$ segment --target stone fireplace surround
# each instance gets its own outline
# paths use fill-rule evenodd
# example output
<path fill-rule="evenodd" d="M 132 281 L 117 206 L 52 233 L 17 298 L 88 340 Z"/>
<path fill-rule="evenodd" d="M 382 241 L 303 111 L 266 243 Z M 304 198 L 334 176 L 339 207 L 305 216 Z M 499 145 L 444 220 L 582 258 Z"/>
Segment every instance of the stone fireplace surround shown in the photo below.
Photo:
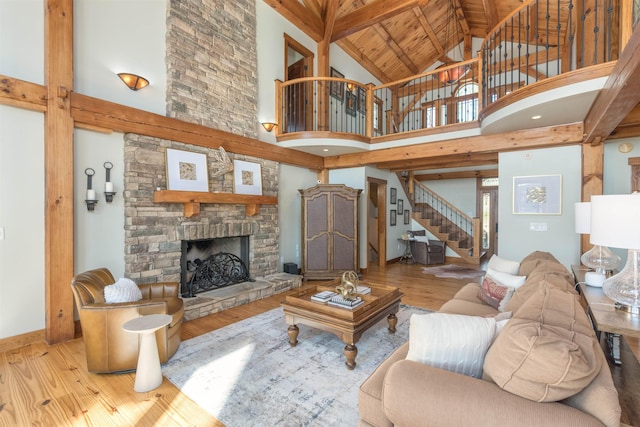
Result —
<path fill-rule="evenodd" d="M 184 217 L 183 205 L 179 203 L 153 203 L 154 190 L 167 188 L 166 179 L 165 152 L 167 147 L 204 153 L 208 154 L 208 149 L 134 134 L 126 134 L 125 139 L 125 275 L 139 283 L 164 282 L 180 282 L 182 241 L 245 236 L 249 236 L 249 260 L 250 276 L 257 281 L 238 284 L 200 294 L 193 298 L 185 299 L 185 319 L 189 320 L 269 296 L 301 285 L 301 276 L 278 273 L 279 248 L 278 239 L 279 230 L 277 205 L 262 205 L 258 214 L 247 217 L 244 205 L 203 204 L 199 215 L 189 218 Z M 276 162 L 242 156 L 234 156 L 243 160 L 253 161 L 261 164 L 263 180 L 263 195 L 277 195 L 278 179 L 278 166 Z M 209 177 L 210 191 L 233 192 L 233 173 L 220 177 Z"/>
<path fill-rule="evenodd" d="M 200 214 L 191 218 L 186 218 L 181 204 L 153 202 L 153 193 L 158 189 L 167 189 L 165 155 L 167 148 L 207 154 L 207 166 L 213 161 L 208 148 L 133 134 L 126 134 L 124 160 L 125 240 L 125 275 L 139 283 L 171 281 L 180 282 L 181 241 L 250 235 L 250 276 L 256 280 L 212 291 L 215 295 L 200 294 L 185 301 L 185 316 L 187 320 L 268 296 L 301 285 L 301 276 L 278 273 L 279 249 L 279 214 L 277 205 L 262 205 L 257 215 L 247 217 L 244 205 L 202 204 Z M 166 65 L 167 116 L 251 138 L 258 137 L 258 82 L 256 32 L 256 6 L 253 0 L 186 0 L 167 2 Z M 263 195 L 278 196 L 279 166 L 276 162 L 229 153 L 233 159 L 255 162 L 261 164 Z M 233 172 L 219 177 L 209 177 L 209 191 L 233 193 Z"/>

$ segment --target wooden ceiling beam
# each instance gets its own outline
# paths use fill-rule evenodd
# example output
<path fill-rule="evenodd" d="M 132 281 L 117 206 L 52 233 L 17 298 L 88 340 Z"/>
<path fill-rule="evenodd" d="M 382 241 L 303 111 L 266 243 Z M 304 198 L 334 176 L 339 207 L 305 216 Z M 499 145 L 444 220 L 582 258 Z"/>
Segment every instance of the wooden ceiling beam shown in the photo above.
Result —
<path fill-rule="evenodd" d="M 357 48 L 353 43 L 346 39 L 342 39 L 336 43 L 350 56 L 356 61 L 358 62 L 369 72 L 383 84 L 392 82 L 392 78 L 383 71 Z"/>
<path fill-rule="evenodd" d="M 463 34 L 466 35 L 470 33 L 470 28 L 468 23 L 463 9 L 461 5 L 460 0 L 452 0 L 453 4 L 454 4 L 455 14 L 462 29 Z"/>
<path fill-rule="evenodd" d="M 482 4 L 486 20 L 487 20 L 487 30 L 483 38 L 488 34 L 488 32 L 497 26 L 499 22 L 495 0 L 482 0 Z"/>
<path fill-rule="evenodd" d="M 374 0 L 373 2 L 361 7 L 337 20 L 331 40 L 333 42 L 346 38 L 350 35 L 411 9 L 417 6 L 423 6 L 430 0 Z"/>
<path fill-rule="evenodd" d="M 365 166 L 393 160 L 406 161 L 416 158 L 424 158 L 438 156 L 471 153 L 484 153 L 514 151 L 525 149 L 542 148 L 576 144 L 582 142 L 583 123 L 578 123 L 568 124 L 516 131 L 507 133 L 461 138 L 378 150 L 365 153 L 357 153 L 326 157 L 324 161 L 325 167 L 329 169 Z"/>
<path fill-rule="evenodd" d="M 498 164 L 498 152 L 491 153 L 479 153 L 456 155 L 437 156 L 425 158 L 418 158 L 401 161 L 381 162 L 376 164 L 376 167 L 393 171 L 401 171 L 405 170 L 412 171 L 428 169 L 434 169 L 473 166 L 493 164 Z"/>
<path fill-rule="evenodd" d="M 413 7 L 413 12 L 427 36 L 433 45 L 439 56 L 445 55 L 444 48 L 440 42 L 435 32 L 427 19 L 424 14 L 422 8 L 418 7 Z"/>
<path fill-rule="evenodd" d="M 322 157 L 287 148 L 280 147 L 254 139 L 199 125 L 190 123 L 153 113 L 79 94 L 71 93 L 71 114 L 76 123 L 124 133 L 130 132 L 205 147 L 217 149 L 222 145 L 227 151 L 304 167 L 314 170 L 321 170 L 324 166 Z"/>
<path fill-rule="evenodd" d="M 607 80 L 604 87 L 599 93 L 585 120 L 585 142 L 595 144 L 607 139 L 619 124 L 640 102 L 640 27 L 636 27 Z"/>
<path fill-rule="evenodd" d="M 396 55 L 400 60 L 408 69 L 412 74 L 417 74 L 421 72 L 414 62 L 413 62 L 396 42 L 382 24 L 377 24 L 373 26 L 374 31 L 384 40 L 387 45 Z"/>
<path fill-rule="evenodd" d="M 47 87 L 45 86 L 25 81 L 0 74 L 0 104 L 7 105 L 28 110 L 43 112 L 47 110 Z"/>
<path fill-rule="evenodd" d="M 264 0 L 264 2 L 278 12 L 286 19 L 301 30 L 315 41 L 318 42 L 323 39 L 324 31 L 324 23 L 320 17 L 315 14 L 312 10 L 306 7 L 297 0 Z"/>
<path fill-rule="evenodd" d="M 442 180 L 457 179 L 480 178 L 493 178 L 498 177 L 498 168 L 494 169 L 487 169 L 467 171 L 449 172 L 426 174 L 415 174 L 414 179 L 421 181 L 429 181 Z"/>

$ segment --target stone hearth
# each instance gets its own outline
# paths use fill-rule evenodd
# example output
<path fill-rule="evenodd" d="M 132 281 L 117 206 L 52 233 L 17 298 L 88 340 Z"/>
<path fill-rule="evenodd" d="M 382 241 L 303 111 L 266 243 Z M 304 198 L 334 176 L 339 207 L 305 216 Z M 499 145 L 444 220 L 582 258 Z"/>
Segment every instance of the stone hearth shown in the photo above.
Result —
<path fill-rule="evenodd" d="M 302 276 L 283 273 L 278 273 L 265 277 L 256 278 L 255 282 L 245 282 L 230 286 L 198 294 L 194 298 L 184 298 L 185 308 L 184 321 L 192 320 L 230 308 L 258 300 L 296 288 L 300 287 L 302 283 Z"/>

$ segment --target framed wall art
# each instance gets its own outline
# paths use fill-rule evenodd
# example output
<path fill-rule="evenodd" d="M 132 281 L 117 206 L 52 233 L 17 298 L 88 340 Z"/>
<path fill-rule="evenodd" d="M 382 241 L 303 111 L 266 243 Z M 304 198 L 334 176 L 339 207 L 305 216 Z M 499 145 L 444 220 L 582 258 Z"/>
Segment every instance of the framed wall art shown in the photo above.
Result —
<path fill-rule="evenodd" d="M 390 187 L 390 203 L 392 204 L 396 204 L 397 202 L 397 189 L 392 187 L 391 189 Z"/>
<path fill-rule="evenodd" d="M 390 226 L 396 226 L 397 216 L 397 210 L 393 209 L 394 210 L 390 210 Z"/>
<path fill-rule="evenodd" d="M 331 81 L 330 86 L 330 92 L 331 96 L 343 102 L 344 100 L 344 94 L 345 92 L 344 87 L 345 83 L 341 82 Z M 340 78 L 344 78 L 344 75 L 334 68 L 332 66 L 330 69 L 330 77 Z"/>
<path fill-rule="evenodd" d="M 357 110 L 362 114 L 366 114 L 366 92 L 362 87 L 358 87 L 357 90 Z"/>
<path fill-rule="evenodd" d="M 167 183 L 167 189 L 172 190 L 209 192 L 207 165 L 207 158 L 205 154 L 167 148 L 166 153 Z"/>
<path fill-rule="evenodd" d="M 513 214 L 531 214 L 561 215 L 562 184 L 561 175 L 538 175 L 536 176 L 523 176 L 513 177 Z"/>
<path fill-rule="evenodd" d="M 346 94 L 346 100 L 345 111 L 347 115 L 354 116 L 356 115 L 356 108 L 357 100 L 356 95 L 351 92 L 352 91 L 347 91 Z"/>
<path fill-rule="evenodd" d="M 401 215 L 403 214 L 403 199 L 398 199 L 397 204 L 397 206 L 398 214 Z"/>
<path fill-rule="evenodd" d="M 410 224 L 410 211 L 408 210 L 404 210 L 404 223 L 405 225 Z"/>
<path fill-rule="evenodd" d="M 261 165 L 258 163 L 249 162 L 240 160 L 234 160 L 234 193 L 238 194 L 257 195 L 262 195 L 262 186 Z"/>

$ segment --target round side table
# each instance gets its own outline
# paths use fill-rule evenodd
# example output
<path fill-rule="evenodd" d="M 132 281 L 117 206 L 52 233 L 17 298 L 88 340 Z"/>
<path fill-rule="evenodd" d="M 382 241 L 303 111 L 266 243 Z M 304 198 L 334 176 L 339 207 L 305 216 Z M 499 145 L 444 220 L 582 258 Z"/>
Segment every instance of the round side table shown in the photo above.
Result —
<path fill-rule="evenodd" d="M 135 392 L 146 392 L 157 388 L 162 382 L 162 375 L 156 339 L 155 335 L 155 331 L 169 324 L 173 318 L 169 315 L 163 314 L 153 314 L 139 317 L 128 321 L 122 326 L 125 331 L 140 334 L 140 345 L 134 387 Z"/>

